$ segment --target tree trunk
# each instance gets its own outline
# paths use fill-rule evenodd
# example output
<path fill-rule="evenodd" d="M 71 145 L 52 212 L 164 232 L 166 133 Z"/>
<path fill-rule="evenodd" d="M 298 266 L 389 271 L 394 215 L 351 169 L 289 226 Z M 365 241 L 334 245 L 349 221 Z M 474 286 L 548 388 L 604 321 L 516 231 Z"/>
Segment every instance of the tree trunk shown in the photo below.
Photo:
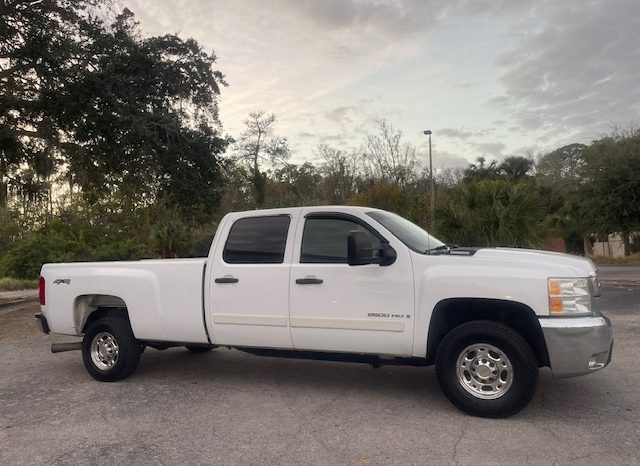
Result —
<path fill-rule="evenodd" d="M 6 209 L 8 202 L 8 188 L 7 183 L 3 180 L 0 179 L 0 209 Z"/>
<path fill-rule="evenodd" d="M 625 257 L 630 255 L 631 254 L 630 249 L 630 232 L 628 231 L 624 231 L 626 232 L 622 232 L 621 236 L 622 236 L 624 247 L 624 255 Z"/>

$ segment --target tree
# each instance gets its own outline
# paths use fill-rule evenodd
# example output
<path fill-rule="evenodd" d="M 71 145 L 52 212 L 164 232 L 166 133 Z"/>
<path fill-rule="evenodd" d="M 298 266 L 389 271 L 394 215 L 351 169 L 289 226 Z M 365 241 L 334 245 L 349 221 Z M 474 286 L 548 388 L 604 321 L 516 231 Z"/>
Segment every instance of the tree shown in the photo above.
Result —
<path fill-rule="evenodd" d="M 262 172 L 262 167 L 266 162 L 275 165 L 286 164 L 290 155 L 287 139 L 272 134 L 277 120 L 275 114 L 267 114 L 264 110 L 249 113 L 249 118 L 244 121 L 245 129 L 235 145 L 234 149 L 236 160 L 247 168 L 249 181 L 252 187 L 255 205 L 259 207 L 265 205 L 267 176 L 266 172 Z"/>
<path fill-rule="evenodd" d="M 546 203 L 549 224 L 554 229 L 554 235 L 563 237 L 568 251 L 577 254 L 584 254 L 584 237 L 589 234 L 588 228 L 578 210 L 580 200 L 578 190 L 582 180 L 581 168 L 584 163 L 584 150 L 588 147 L 584 144 L 574 143 L 559 148 L 539 158 L 536 165 L 535 178 L 540 194 Z"/>
<path fill-rule="evenodd" d="M 527 178 L 534 167 L 534 161 L 530 158 L 519 156 L 508 156 L 499 164 L 498 169 L 500 173 L 505 175 L 511 182 L 518 182 Z"/>
<path fill-rule="evenodd" d="M 58 166 L 61 162 L 56 153 L 67 144 L 57 120 L 57 109 L 49 97 L 57 91 L 64 88 L 91 65 L 86 59 L 85 46 L 90 40 L 90 35 L 96 31 L 96 21 L 88 14 L 97 1 L 71 0 L 43 1 L 6 0 L 0 3 L 0 207 L 6 206 L 10 190 L 19 188 L 19 174 L 26 165 L 34 170 L 28 178 L 40 185 L 39 189 L 46 189 L 52 166 Z"/>
<path fill-rule="evenodd" d="M 580 182 L 581 172 L 581 168 L 584 163 L 584 151 L 588 146 L 578 143 L 574 143 L 559 148 L 541 157 L 536 164 L 536 177 L 542 185 L 556 187 L 561 189 L 575 187 L 576 183 Z"/>
<path fill-rule="evenodd" d="M 409 182 L 414 177 L 417 164 L 416 149 L 413 145 L 402 141 L 402 132 L 395 129 L 385 118 L 376 122 L 377 133 L 366 135 L 364 146 L 361 150 L 365 168 L 371 178 L 397 184 L 402 186 Z"/>
<path fill-rule="evenodd" d="M 544 219 L 545 215 L 543 203 L 532 183 L 521 183 L 513 184 L 505 180 L 482 180 L 463 183 L 450 190 L 445 199 L 440 202 L 436 211 L 436 222 L 437 230 L 447 241 L 467 246 L 519 246 L 534 247 L 540 245 L 545 236 Z"/>
<path fill-rule="evenodd" d="M 401 187 L 396 183 L 385 181 L 374 181 L 368 188 L 363 190 L 356 194 L 348 200 L 348 204 L 372 207 L 378 208 L 394 212 L 402 216 L 410 218 L 412 220 L 423 220 L 421 219 L 416 219 L 409 213 L 413 204 L 415 193 Z M 423 191 L 422 196 L 427 196 Z"/>
<path fill-rule="evenodd" d="M 475 164 L 471 164 L 463 171 L 463 180 L 471 182 L 473 181 L 488 180 L 493 180 L 498 179 L 500 175 L 497 160 L 492 160 L 489 164 L 484 157 L 478 157 Z"/>
<path fill-rule="evenodd" d="M 309 162 L 306 162 L 301 165 L 287 164 L 283 167 L 275 170 L 271 173 L 272 177 L 268 180 L 267 191 L 269 195 L 268 204 L 271 207 L 282 207 L 293 206 L 316 205 L 322 203 L 322 178 L 317 168 Z"/>
<path fill-rule="evenodd" d="M 588 227 L 594 232 L 602 234 L 617 232 L 621 234 L 625 248 L 625 255 L 631 254 L 630 240 L 631 234 L 640 230 L 640 129 L 628 135 L 614 135 L 595 141 L 583 151 L 584 163 L 580 168 L 580 175 L 583 180 L 579 187 L 579 212 Z"/>
<path fill-rule="evenodd" d="M 47 182 L 51 172 L 63 167 L 67 172 L 63 177 L 72 185 L 77 184 L 92 202 L 120 191 L 136 204 L 143 206 L 160 200 L 174 204 L 190 214 L 199 209 L 212 213 L 218 204 L 219 157 L 228 143 L 220 134 L 217 110 L 217 100 L 220 86 L 225 84 L 223 74 L 213 69 L 216 55 L 204 51 L 194 39 L 183 40 L 173 35 L 143 38 L 132 13 L 126 9 L 111 22 L 96 13 L 97 2 L 74 0 L 51 0 L 43 2 L 16 1 L 3 2 L 6 10 L 0 54 L 5 67 L 0 71 L 3 99 L 0 108 L 0 148 L 4 173 L 11 173 L 26 165 L 33 169 L 39 178 Z M 194 178 L 203 189 L 194 190 Z"/>
<path fill-rule="evenodd" d="M 355 194 L 357 182 L 360 176 L 358 168 L 360 162 L 360 158 L 357 152 L 349 154 L 339 149 L 330 146 L 326 144 L 320 144 L 316 149 L 315 154 L 322 160 L 322 164 L 320 168 L 321 172 L 324 176 L 324 184 L 328 201 L 332 204 L 344 204 L 349 198 Z"/>

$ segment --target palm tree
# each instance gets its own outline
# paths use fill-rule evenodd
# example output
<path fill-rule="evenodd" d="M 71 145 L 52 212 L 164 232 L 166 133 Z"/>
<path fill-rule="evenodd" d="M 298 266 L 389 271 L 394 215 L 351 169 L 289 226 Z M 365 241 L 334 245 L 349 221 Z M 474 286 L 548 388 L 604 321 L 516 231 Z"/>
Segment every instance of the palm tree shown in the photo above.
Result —
<path fill-rule="evenodd" d="M 533 160 L 526 157 L 518 156 L 509 156 L 504 159 L 498 168 L 500 172 L 504 173 L 510 181 L 515 182 L 521 181 L 528 176 L 534 165 Z"/>
<path fill-rule="evenodd" d="M 439 205 L 436 214 L 438 232 L 448 241 L 467 246 L 489 246 L 534 247 L 539 246 L 545 236 L 544 215 L 543 202 L 532 184 L 528 183 L 511 184 L 503 180 L 483 180 L 459 185 L 451 190 L 444 201 Z"/>

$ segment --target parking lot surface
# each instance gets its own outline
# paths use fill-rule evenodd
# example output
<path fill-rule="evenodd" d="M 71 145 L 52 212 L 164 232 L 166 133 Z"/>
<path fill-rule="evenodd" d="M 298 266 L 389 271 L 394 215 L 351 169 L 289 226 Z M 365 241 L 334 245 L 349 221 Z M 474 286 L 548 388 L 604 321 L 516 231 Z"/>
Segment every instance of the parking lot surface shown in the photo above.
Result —
<path fill-rule="evenodd" d="M 181 347 L 160 352 L 149 349 L 143 354 L 138 370 L 129 379 L 116 383 L 97 383 L 85 372 L 79 352 L 50 354 L 50 343 L 73 339 L 37 333 L 33 316 L 39 306 L 32 303 L 0 311 L 0 464 L 352 464 L 638 464 L 640 460 L 640 374 L 635 356 L 640 355 L 640 288 L 605 286 L 600 308 L 613 320 L 615 341 L 612 365 L 594 374 L 572 379 L 554 379 L 547 368 L 542 370 L 537 393 L 529 407 L 515 417 L 502 420 L 475 419 L 456 410 L 440 392 L 433 368 L 385 367 L 377 369 L 361 364 L 262 358 L 222 348 L 207 354 L 193 355 Z"/>

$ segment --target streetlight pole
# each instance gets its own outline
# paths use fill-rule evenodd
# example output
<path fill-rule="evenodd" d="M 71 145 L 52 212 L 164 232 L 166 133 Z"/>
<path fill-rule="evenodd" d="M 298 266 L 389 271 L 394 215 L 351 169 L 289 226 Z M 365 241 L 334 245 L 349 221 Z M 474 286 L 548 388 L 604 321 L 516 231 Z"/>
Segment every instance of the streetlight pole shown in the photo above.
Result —
<path fill-rule="evenodd" d="M 422 132 L 428 136 L 429 142 L 429 167 L 430 173 L 429 177 L 430 183 L 430 227 L 431 232 L 433 235 L 434 225 L 434 189 L 433 176 L 432 153 L 432 149 L 431 140 L 432 130 L 426 130 Z"/>

